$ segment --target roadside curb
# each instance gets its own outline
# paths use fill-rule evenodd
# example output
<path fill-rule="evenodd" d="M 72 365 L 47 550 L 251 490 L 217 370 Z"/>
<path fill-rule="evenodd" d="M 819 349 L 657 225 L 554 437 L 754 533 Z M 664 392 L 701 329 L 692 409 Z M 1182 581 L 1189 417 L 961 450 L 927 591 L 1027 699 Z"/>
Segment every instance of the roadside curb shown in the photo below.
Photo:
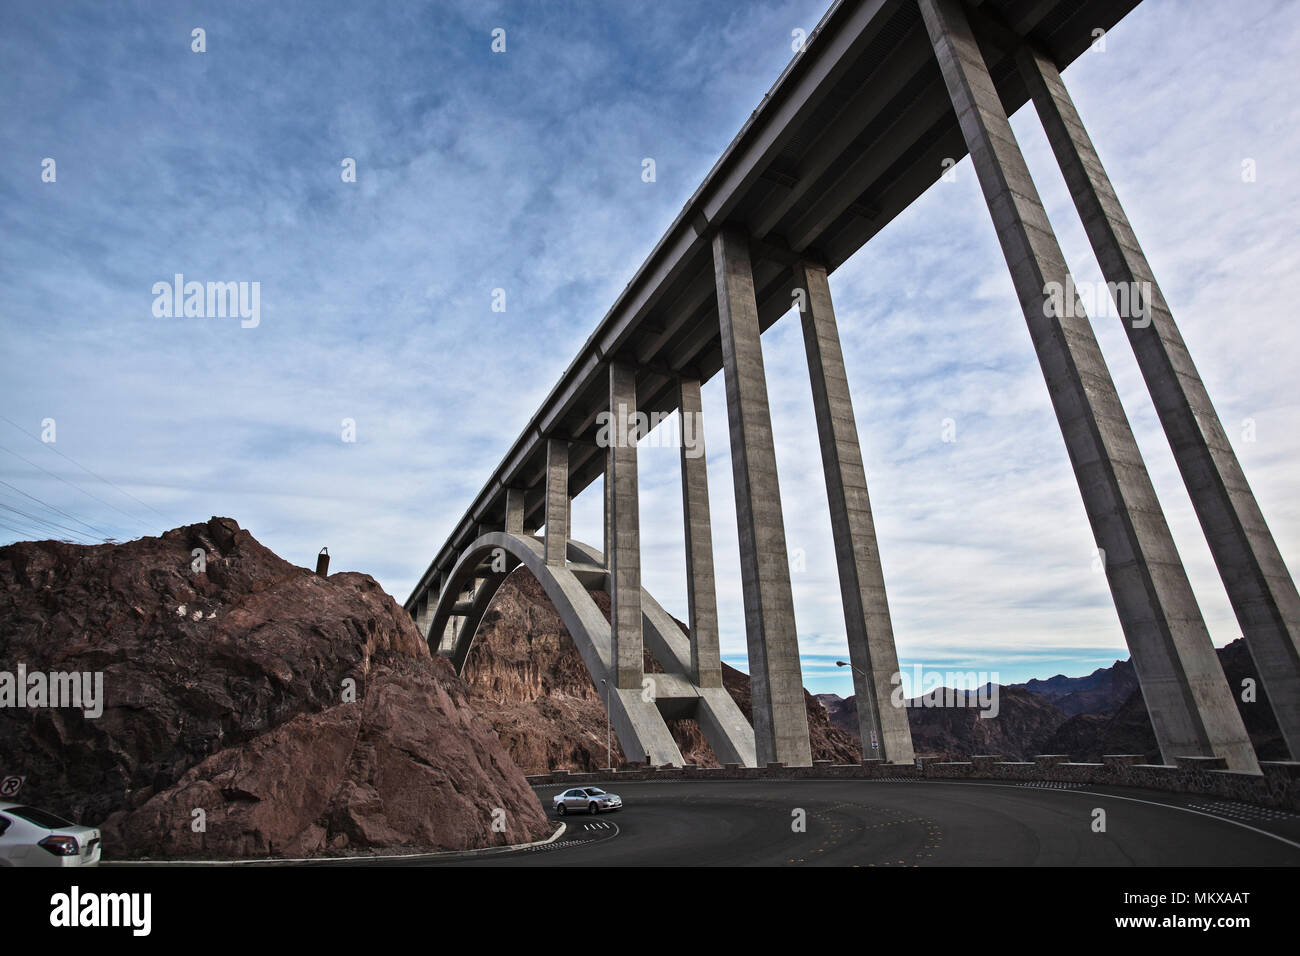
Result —
<path fill-rule="evenodd" d="M 362 862 L 412 862 L 457 857 L 495 855 L 520 851 L 547 845 L 559 839 L 567 831 L 567 824 L 561 821 L 555 831 L 546 839 L 520 844 L 458 850 L 403 854 L 394 854 L 341 857 L 269 858 L 237 860 L 162 860 L 158 859 L 107 861 L 107 865 L 112 867 L 155 866 L 270 866 L 301 863 L 328 865 Z"/>

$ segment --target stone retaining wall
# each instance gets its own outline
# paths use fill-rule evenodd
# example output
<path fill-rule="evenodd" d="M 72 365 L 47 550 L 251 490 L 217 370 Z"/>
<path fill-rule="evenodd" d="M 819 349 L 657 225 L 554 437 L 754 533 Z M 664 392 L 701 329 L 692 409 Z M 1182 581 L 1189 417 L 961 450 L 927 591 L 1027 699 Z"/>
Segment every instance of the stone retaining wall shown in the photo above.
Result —
<path fill-rule="evenodd" d="M 559 771 L 527 777 L 531 785 L 577 785 L 614 780 L 833 779 L 962 779 L 1025 782 L 1050 782 L 1123 786 L 1204 795 L 1300 813 L 1300 762 L 1261 762 L 1261 775 L 1227 771 L 1221 758 L 1179 758 L 1176 766 L 1145 764 L 1141 755 L 1112 755 L 1103 757 L 1103 763 L 1072 763 L 1065 755 L 1040 755 L 1032 762 L 1005 761 L 998 755 L 976 755 L 965 761 L 950 761 L 929 757 L 918 758 L 915 764 L 887 764 L 871 759 L 859 765 L 838 765 L 828 761 L 815 761 L 812 767 L 789 767 L 773 763 L 764 768 L 746 768 L 732 763 L 722 768 L 678 767 L 650 767 L 633 763 L 614 771 L 582 772 Z"/>

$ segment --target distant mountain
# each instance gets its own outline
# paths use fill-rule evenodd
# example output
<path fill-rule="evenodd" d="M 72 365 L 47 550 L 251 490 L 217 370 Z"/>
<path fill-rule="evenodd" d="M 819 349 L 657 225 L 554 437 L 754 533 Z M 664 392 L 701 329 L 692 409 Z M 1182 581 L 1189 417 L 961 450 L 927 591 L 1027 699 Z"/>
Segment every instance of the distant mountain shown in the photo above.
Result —
<path fill-rule="evenodd" d="M 1110 667 L 1097 669 L 1086 677 L 1067 677 L 1060 674 L 1046 680 L 1033 679 L 1023 684 L 1013 685 L 1050 701 L 1069 717 L 1080 714 L 1111 712 L 1118 710 L 1138 687 L 1136 674 L 1130 661 L 1117 661 Z"/>
<path fill-rule="evenodd" d="M 1142 754 L 1154 762 L 1161 758 L 1131 660 L 1117 660 L 1113 666 L 1099 669 L 1084 677 L 1057 676 L 1000 687 L 998 717 L 981 719 L 974 708 L 908 708 L 916 754 L 959 758 L 981 753 L 1000 754 L 1008 759 L 1029 759 L 1038 754 L 1066 754 L 1074 760 L 1096 762 L 1105 754 Z M 1217 651 L 1220 661 L 1258 755 L 1261 760 L 1288 760 L 1284 743 L 1245 642 L 1239 638 Z M 857 735 L 856 698 L 824 694 L 818 696 L 833 726 Z M 1241 700 L 1244 679 L 1256 679 L 1256 698 L 1252 703 Z"/>
<path fill-rule="evenodd" d="M 1053 703 L 1020 687 L 1004 687 L 998 689 L 998 708 L 996 716 L 982 717 L 975 692 L 945 690 L 939 695 L 957 706 L 925 706 L 926 700 L 920 697 L 909 700 L 908 713 L 916 754 L 965 759 L 974 754 L 998 754 L 1010 759 L 1030 759 L 1042 750 L 1043 744 L 1068 717 Z M 842 698 L 834 694 L 820 694 L 816 698 L 825 708 L 832 725 L 856 737 L 859 732 L 856 696 Z"/>
<path fill-rule="evenodd" d="M 1160 758 L 1155 738 L 1131 661 L 1117 661 L 1112 668 L 1100 669 L 1081 681 L 1097 679 L 1091 688 L 1085 687 L 1057 698 L 1047 696 L 1058 706 L 1076 708 L 1073 714 L 1047 742 L 1048 752 L 1067 753 L 1077 760 L 1096 761 L 1105 753 L 1143 753 L 1150 759 Z M 1288 760 L 1286 747 L 1266 696 L 1258 680 L 1258 672 L 1245 641 L 1240 637 L 1217 651 L 1223 670 L 1260 760 Z M 1247 678 L 1255 680 L 1256 698 L 1253 702 L 1242 701 L 1243 683 Z M 1118 706 L 1110 706 L 1128 686 L 1132 688 Z M 1096 701 L 1096 709 L 1086 709 L 1081 706 Z"/>

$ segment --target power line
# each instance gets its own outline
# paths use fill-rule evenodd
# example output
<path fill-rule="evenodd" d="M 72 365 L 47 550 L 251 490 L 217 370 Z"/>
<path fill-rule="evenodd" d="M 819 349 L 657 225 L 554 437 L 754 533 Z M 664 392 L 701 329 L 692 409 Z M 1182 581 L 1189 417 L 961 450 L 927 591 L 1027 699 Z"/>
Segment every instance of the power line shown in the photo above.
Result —
<path fill-rule="evenodd" d="M 22 538 L 26 538 L 30 536 L 31 532 L 15 528 L 0 521 L 0 528 L 4 528 L 18 535 Z"/>
<path fill-rule="evenodd" d="M 102 539 L 43 517 L 36 515 L 31 515 L 10 505 L 0 502 L 0 507 L 25 517 L 40 530 L 56 530 L 77 535 L 89 541 L 98 542 Z"/>
<path fill-rule="evenodd" d="M 0 450 L 10 454 L 29 465 L 60 481 L 105 506 L 124 515 L 136 523 L 142 523 L 138 516 L 132 515 L 91 494 L 69 480 L 60 476 L 29 460 L 4 446 L 0 445 Z M 73 518 L 81 523 L 79 519 Z"/>
<path fill-rule="evenodd" d="M 110 538 L 115 537 L 104 530 L 89 524 L 74 516 L 27 493 L 7 482 L 0 480 L 0 484 L 10 488 L 18 493 L 67 518 L 92 530 L 98 536 L 102 538 Z"/>
<path fill-rule="evenodd" d="M 58 530 L 73 534 L 91 540 L 96 540 L 84 533 L 52 521 L 28 513 L 0 501 L 0 507 L 26 518 L 39 531 Z"/>
<path fill-rule="evenodd" d="M 4 527 L 18 535 L 18 540 L 29 540 L 33 541 L 51 539 L 79 545 L 85 545 L 89 543 L 80 538 L 74 538 L 66 533 L 59 531 L 53 531 L 39 526 L 29 527 L 24 526 L 16 527 L 12 524 L 0 523 L 0 527 Z M 19 519 L 16 519 L 9 515 L 3 515 L 2 517 L 18 524 L 26 524 Z"/>
<path fill-rule="evenodd" d="M 25 538 L 30 539 L 34 532 L 28 528 L 16 528 L 11 525 L 3 524 L 3 526 Z M 4 518 L 9 518 L 9 516 L 5 514 Z M 35 533 L 45 533 L 38 530 L 39 531 Z"/>
<path fill-rule="evenodd" d="M 113 482 L 83 465 L 61 451 L 51 442 L 45 442 L 35 435 L 27 431 L 6 416 L 0 416 L 6 422 L 50 450 L 54 452 L 84 471 L 108 485 L 155 514 L 165 522 L 171 522 L 166 516 Z"/>
<path fill-rule="evenodd" d="M 0 507 L 13 514 L 0 514 L 11 526 L 16 524 L 23 526 L 16 529 L 21 533 L 29 537 L 34 534 L 44 538 L 53 534 L 61 538 L 66 538 L 72 529 L 64 529 L 60 526 L 38 517 L 29 515 L 21 510 L 0 501 Z M 83 544 L 82 537 L 77 537 L 76 541 Z M 76 534 L 81 535 L 81 531 Z"/>

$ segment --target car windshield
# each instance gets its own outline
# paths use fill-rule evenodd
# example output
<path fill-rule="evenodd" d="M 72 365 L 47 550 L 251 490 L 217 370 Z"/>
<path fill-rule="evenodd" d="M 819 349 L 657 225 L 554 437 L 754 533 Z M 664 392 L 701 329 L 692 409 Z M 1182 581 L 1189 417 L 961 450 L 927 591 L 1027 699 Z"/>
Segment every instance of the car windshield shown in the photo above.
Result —
<path fill-rule="evenodd" d="M 76 825 L 55 815 L 30 806 L 9 807 L 6 812 L 39 826 L 49 829 L 54 829 Z"/>
<path fill-rule="evenodd" d="M 586 792 L 589 795 L 593 796 L 604 795 L 606 792 L 598 788 L 588 788 Z"/>

